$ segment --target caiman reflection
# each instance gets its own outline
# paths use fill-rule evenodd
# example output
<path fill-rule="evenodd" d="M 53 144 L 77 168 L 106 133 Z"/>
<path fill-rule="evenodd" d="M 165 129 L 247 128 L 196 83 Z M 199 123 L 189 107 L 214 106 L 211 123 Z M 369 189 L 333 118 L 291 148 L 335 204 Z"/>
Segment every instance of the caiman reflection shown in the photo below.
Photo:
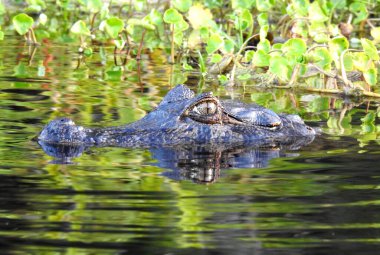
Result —
<path fill-rule="evenodd" d="M 181 146 L 161 147 L 149 148 L 152 158 L 157 160 L 156 166 L 169 170 L 162 173 L 166 177 L 177 180 L 190 180 L 196 183 L 205 184 L 215 182 L 220 176 L 223 169 L 236 168 L 262 168 L 267 167 L 271 159 L 282 157 L 293 157 L 298 155 L 295 151 L 308 144 L 313 141 L 313 137 L 308 136 L 291 140 L 287 138 L 287 143 L 279 144 L 280 143 L 259 142 L 254 145 L 247 146 L 243 144 L 235 144 L 212 146 L 214 145 Z M 71 164 L 73 159 L 80 156 L 86 150 L 91 148 L 83 145 L 55 144 L 47 143 L 40 141 L 38 142 L 46 154 L 56 159 L 50 163 L 61 164 Z"/>

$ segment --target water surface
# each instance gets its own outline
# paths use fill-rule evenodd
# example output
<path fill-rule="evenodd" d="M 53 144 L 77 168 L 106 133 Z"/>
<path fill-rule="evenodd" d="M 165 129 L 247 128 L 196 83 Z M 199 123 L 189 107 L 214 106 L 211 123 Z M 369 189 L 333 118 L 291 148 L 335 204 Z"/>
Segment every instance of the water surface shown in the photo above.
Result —
<path fill-rule="evenodd" d="M 286 254 L 376 254 L 380 244 L 380 210 L 379 138 L 378 103 L 373 101 L 355 102 L 345 99 L 299 93 L 289 90 L 257 90 L 249 83 L 237 88 L 226 88 L 213 82 L 200 83 L 198 73 L 182 71 L 167 64 L 163 52 L 145 54 L 140 69 L 115 67 L 111 48 L 101 50 L 78 65 L 78 57 L 75 46 L 45 44 L 37 48 L 34 58 L 30 59 L 30 49 L 25 45 L 2 41 L 0 47 L 0 163 L 0 240 L 4 253 L 23 254 Z M 255 101 L 278 112 L 298 113 L 313 126 L 321 127 L 324 133 L 308 145 L 298 148 L 258 147 L 202 148 L 163 148 L 141 149 L 115 148 L 89 148 L 78 157 L 62 162 L 48 155 L 32 139 L 48 121 L 58 116 L 69 116 L 82 125 L 97 127 L 119 125 L 137 120 L 154 108 L 173 84 L 184 82 L 196 91 L 211 91 L 222 98 L 231 98 L 249 102 Z"/>

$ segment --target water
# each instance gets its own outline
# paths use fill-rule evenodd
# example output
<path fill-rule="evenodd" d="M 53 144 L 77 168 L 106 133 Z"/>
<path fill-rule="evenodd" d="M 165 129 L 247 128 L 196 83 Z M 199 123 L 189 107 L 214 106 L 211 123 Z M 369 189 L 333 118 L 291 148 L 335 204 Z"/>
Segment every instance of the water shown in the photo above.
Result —
<path fill-rule="evenodd" d="M 166 64 L 162 53 L 156 52 L 144 56 L 141 70 L 122 70 L 114 66 L 112 49 L 105 49 L 84 61 L 76 71 L 78 57 L 74 47 L 47 44 L 38 48 L 33 59 L 29 59 L 31 50 L 21 44 L 2 42 L 0 46 L 0 133 L 0 243 L 4 254 L 290 254 L 376 254 L 380 244 L 380 199 L 379 148 L 377 111 L 379 104 L 373 101 L 355 102 L 326 96 L 302 94 L 287 90 L 256 90 L 249 84 L 234 89 L 221 87 L 212 82 L 199 85 L 197 74 L 179 71 Z M 215 148 L 189 147 L 158 149 L 92 148 L 79 152 L 77 157 L 62 162 L 48 155 L 32 139 L 48 121 L 58 116 L 69 116 L 82 125 L 99 127 L 124 124 L 139 119 L 155 107 L 170 88 L 170 83 L 184 82 L 196 90 L 212 91 L 221 98 L 233 98 L 249 102 L 256 101 L 276 111 L 298 113 L 312 125 L 322 128 L 323 134 L 302 148 L 254 148 L 237 147 Z"/>

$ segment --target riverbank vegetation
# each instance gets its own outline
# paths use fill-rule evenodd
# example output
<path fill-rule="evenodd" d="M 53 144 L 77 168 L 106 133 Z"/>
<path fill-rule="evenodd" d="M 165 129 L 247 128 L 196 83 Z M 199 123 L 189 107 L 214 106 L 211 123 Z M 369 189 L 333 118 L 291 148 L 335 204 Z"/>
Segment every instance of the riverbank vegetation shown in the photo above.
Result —
<path fill-rule="evenodd" d="M 30 45 L 37 46 L 47 39 L 60 43 L 69 43 L 78 45 L 78 53 L 85 58 L 97 52 L 99 47 L 114 47 L 115 63 L 121 66 L 138 62 L 142 53 L 159 49 L 164 50 L 170 63 L 181 66 L 185 70 L 199 70 L 205 78 L 219 79 L 220 83 L 231 85 L 254 79 L 257 86 L 293 87 L 320 92 L 379 97 L 378 91 L 380 20 L 376 15 L 380 10 L 379 1 L 322 0 L 318 1 L 298 0 L 284 1 L 262 0 L 246 0 L 224 1 L 215 0 L 199 1 L 184 0 L 164 1 L 120 1 L 116 0 L 104 2 L 100 0 L 20 0 L 9 3 L 3 0 L 0 5 L 0 40 L 7 40 L 7 36 L 17 33 L 20 39 Z"/>

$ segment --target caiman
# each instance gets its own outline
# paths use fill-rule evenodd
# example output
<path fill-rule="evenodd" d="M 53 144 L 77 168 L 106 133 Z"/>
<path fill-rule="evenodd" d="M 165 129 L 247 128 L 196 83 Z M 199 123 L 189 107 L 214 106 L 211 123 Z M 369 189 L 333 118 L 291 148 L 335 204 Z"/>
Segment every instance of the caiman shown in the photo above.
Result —
<path fill-rule="evenodd" d="M 143 147 L 155 147 L 200 144 L 251 144 L 286 143 L 307 137 L 307 141 L 312 141 L 316 133 L 315 129 L 309 127 L 298 115 L 278 114 L 257 104 L 246 104 L 241 102 L 227 101 L 220 100 L 210 92 L 197 95 L 184 85 L 178 85 L 169 91 L 157 108 L 138 121 L 120 127 L 90 128 L 77 125 L 69 118 L 59 118 L 52 121 L 45 126 L 38 136 L 38 140 L 43 143 L 76 145 L 88 147 L 94 146 Z"/>

